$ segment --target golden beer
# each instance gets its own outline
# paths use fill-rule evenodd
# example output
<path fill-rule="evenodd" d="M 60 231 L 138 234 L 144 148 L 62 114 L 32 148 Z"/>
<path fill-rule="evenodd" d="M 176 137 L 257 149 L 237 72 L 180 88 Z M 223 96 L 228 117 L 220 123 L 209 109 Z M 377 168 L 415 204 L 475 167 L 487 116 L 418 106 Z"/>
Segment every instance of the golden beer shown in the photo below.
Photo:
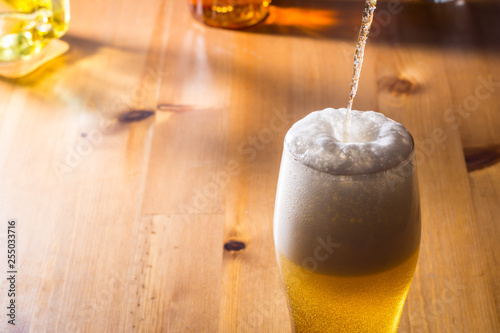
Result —
<path fill-rule="evenodd" d="M 274 234 L 278 262 L 285 287 L 295 332 L 397 332 L 400 317 L 417 263 L 420 240 L 420 213 L 417 176 L 413 156 L 413 139 L 403 126 L 377 113 L 352 111 L 352 123 L 351 142 L 342 142 L 342 122 L 346 110 L 325 109 L 311 114 L 293 126 L 286 136 L 275 205 Z"/>
<path fill-rule="evenodd" d="M 405 261 L 396 267 L 377 273 L 361 276 L 340 276 L 314 273 L 309 271 L 285 258 L 283 255 L 279 254 L 279 264 L 288 295 L 296 332 L 396 332 L 403 307 L 413 276 L 418 257 L 418 250 Z"/>

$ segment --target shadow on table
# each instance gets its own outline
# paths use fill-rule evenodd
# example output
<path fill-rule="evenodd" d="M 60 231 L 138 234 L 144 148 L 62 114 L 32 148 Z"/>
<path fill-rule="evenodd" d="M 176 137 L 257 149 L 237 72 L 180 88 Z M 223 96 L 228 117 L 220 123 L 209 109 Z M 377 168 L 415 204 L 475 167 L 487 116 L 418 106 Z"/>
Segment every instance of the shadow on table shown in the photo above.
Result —
<path fill-rule="evenodd" d="M 383 0 L 379 0 L 376 11 L 370 35 L 370 41 L 381 43 L 388 42 L 392 43 L 433 45 L 453 48 L 458 47 L 463 48 L 500 50 L 500 21 L 497 17 L 500 13 L 500 4 L 494 1 L 484 0 L 469 1 L 458 0 L 448 3 L 435 4 L 424 0 Z M 270 8 L 270 14 L 264 23 L 243 31 L 251 33 L 333 39 L 355 40 L 359 29 L 364 4 L 364 0 L 275 0 Z"/>

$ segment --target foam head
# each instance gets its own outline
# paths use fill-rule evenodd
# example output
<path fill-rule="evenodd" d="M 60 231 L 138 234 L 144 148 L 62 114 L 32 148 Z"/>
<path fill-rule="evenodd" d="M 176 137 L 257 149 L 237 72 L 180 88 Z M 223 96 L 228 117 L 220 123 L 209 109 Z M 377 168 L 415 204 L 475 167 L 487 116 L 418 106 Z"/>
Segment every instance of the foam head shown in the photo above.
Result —
<path fill-rule="evenodd" d="M 351 125 L 349 134 L 350 142 L 342 142 L 343 132 L 343 122 L 347 109 L 336 109 L 328 108 L 321 111 L 313 112 L 293 125 L 285 137 L 285 147 L 294 157 L 299 162 L 319 171 L 340 175 L 368 174 L 390 169 L 398 165 L 403 161 L 407 159 L 413 148 L 413 140 L 408 131 L 400 124 L 379 113 L 371 111 L 362 112 L 356 111 L 351 111 Z"/>
<path fill-rule="evenodd" d="M 352 111 L 350 142 L 342 142 L 344 117 L 347 109 L 324 109 L 310 114 L 292 126 L 286 136 L 276 199 L 274 223 L 274 237 L 277 250 L 292 262 L 320 273 L 344 275 L 373 273 L 398 264 L 410 257 L 418 249 L 420 237 L 418 189 L 415 169 L 412 162 L 413 140 L 409 133 L 402 125 L 387 118 L 380 113 Z M 326 243 L 338 246 L 327 251 L 326 257 L 316 256 Z"/>

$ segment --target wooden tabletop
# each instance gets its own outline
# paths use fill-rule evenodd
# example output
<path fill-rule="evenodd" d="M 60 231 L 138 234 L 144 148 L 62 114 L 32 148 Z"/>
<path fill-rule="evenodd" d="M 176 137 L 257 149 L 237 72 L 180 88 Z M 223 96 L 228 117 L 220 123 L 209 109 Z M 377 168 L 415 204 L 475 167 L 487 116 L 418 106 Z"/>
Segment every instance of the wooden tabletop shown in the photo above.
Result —
<path fill-rule="evenodd" d="M 72 46 L 69 52 L 22 79 L 0 79 L 0 227 L 2 332 L 292 332 L 274 253 L 272 227 L 275 194 L 284 135 L 293 122 L 318 109 L 346 106 L 355 38 L 361 19 L 363 1 L 284 1 L 274 4 L 266 23 L 245 31 L 232 31 L 210 28 L 192 20 L 185 1 L 95 1 L 73 0 L 71 29 L 63 39 Z M 401 321 L 400 332 L 500 332 L 500 162 L 500 4 L 497 0 L 457 1 L 447 4 L 392 0 L 379 3 L 354 108 L 360 110 L 376 110 L 404 124 L 416 139 L 422 210 L 422 242 L 418 265 Z M 16 326 L 8 325 L 7 234 L 9 218 L 16 220 Z"/>

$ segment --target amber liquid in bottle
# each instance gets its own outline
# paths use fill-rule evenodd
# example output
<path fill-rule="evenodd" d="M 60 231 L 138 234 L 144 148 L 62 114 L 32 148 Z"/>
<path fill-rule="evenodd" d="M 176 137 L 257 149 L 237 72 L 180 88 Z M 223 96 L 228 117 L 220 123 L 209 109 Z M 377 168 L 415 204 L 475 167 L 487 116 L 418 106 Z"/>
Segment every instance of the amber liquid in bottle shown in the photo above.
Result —
<path fill-rule="evenodd" d="M 210 26 L 231 29 L 239 29 L 255 25 L 264 19 L 268 14 L 268 10 L 271 0 L 188 0 L 192 15 L 198 20 Z"/>

